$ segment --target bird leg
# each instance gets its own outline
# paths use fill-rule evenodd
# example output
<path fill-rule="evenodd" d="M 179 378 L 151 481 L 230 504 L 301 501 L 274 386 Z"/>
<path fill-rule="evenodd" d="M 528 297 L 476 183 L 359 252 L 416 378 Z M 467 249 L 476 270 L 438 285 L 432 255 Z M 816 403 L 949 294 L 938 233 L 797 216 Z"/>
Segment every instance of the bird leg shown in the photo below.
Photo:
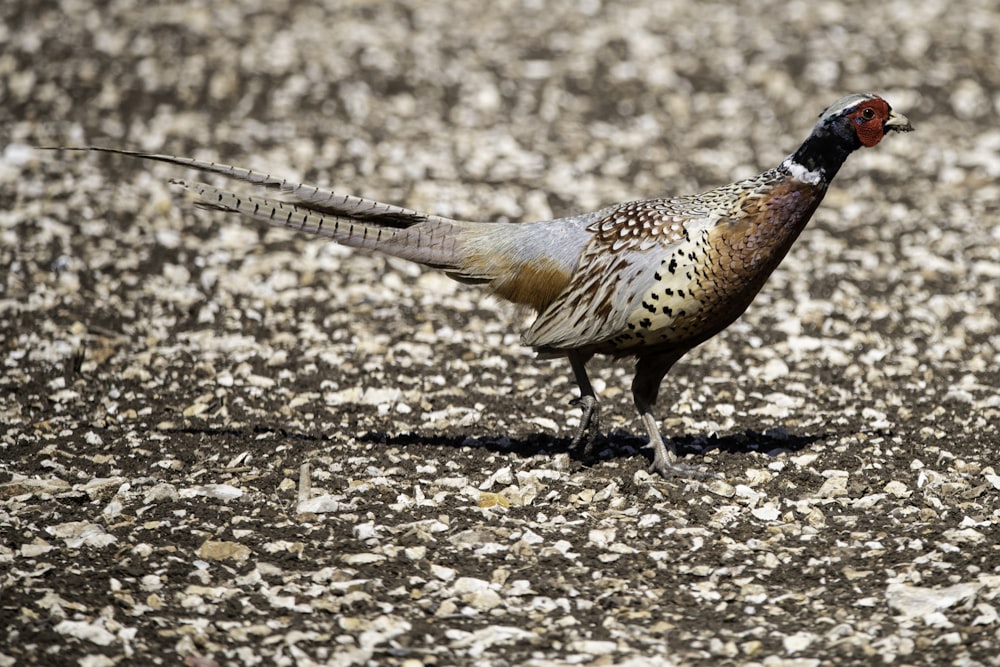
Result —
<path fill-rule="evenodd" d="M 582 412 L 580 426 L 570 445 L 571 450 L 578 451 L 584 460 L 590 459 L 593 454 L 593 447 L 600 434 L 599 428 L 600 416 L 600 407 L 586 370 L 585 366 L 591 355 L 575 352 L 571 352 L 568 356 L 575 378 L 581 393 L 580 397 L 573 400 L 571 404 L 575 405 L 579 404 L 582 408 Z"/>
<path fill-rule="evenodd" d="M 684 351 L 663 356 L 641 357 L 637 358 L 636 373 L 632 385 L 634 402 L 649 436 L 649 442 L 654 450 L 654 458 L 648 472 L 657 473 L 665 478 L 677 477 L 694 478 L 716 478 L 717 476 L 699 467 L 679 463 L 675 445 L 671 439 L 667 444 L 663 439 L 652 410 L 657 399 L 659 388 L 663 378 L 675 362 L 683 355 Z"/>

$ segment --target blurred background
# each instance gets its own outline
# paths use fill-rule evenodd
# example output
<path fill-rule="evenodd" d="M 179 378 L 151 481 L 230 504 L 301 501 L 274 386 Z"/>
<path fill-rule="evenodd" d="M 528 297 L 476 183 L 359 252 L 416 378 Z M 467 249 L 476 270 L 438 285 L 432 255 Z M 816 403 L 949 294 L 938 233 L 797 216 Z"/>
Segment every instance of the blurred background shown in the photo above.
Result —
<path fill-rule="evenodd" d="M 988 0 L 954 2 L 765 2 L 691 4 L 682 2 L 500 1 L 484 7 L 444 2 L 120 2 L 4 2 L 2 77 L 4 144 L 106 143 L 143 149 L 257 160 L 308 179 L 364 189 L 392 184 L 387 196 L 470 216 L 544 217 L 547 208 L 586 210 L 621 198 L 687 192 L 760 171 L 793 150 L 824 106 L 848 92 L 877 91 L 926 127 L 920 160 L 902 175 L 923 182 L 959 178 L 946 168 L 974 161 L 996 144 L 997 97 L 996 10 Z M 890 151 L 908 150 L 901 141 L 870 160 L 892 163 Z"/>

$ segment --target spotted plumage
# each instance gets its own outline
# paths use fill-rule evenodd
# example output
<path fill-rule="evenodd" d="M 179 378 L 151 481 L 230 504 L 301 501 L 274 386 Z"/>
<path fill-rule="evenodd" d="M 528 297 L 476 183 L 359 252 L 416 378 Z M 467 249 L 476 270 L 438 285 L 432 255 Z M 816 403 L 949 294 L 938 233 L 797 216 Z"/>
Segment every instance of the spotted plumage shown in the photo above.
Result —
<path fill-rule="evenodd" d="M 544 354 L 567 355 L 580 388 L 584 415 L 575 442 L 588 447 L 598 432 L 598 403 L 585 367 L 594 354 L 635 357 L 636 371 L 632 386 L 634 401 L 655 452 L 652 469 L 664 475 L 700 473 L 677 463 L 675 449 L 663 441 L 652 412 L 663 376 L 680 357 L 730 324 L 746 309 L 808 221 L 846 157 L 857 148 L 875 146 L 888 131 L 910 131 L 910 123 L 875 94 L 848 95 L 827 109 L 799 149 L 776 167 L 757 176 L 696 195 L 635 201 L 572 217 L 533 223 L 483 223 L 454 220 L 280 180 L 253 171 L 185 158 L 101 148 L 91 149 L 172 163 L 241 180 L 277 192 L 280 200 L 234 194 L 203 184 L 176 183 L 194 192 L 200 207 L 238 213 L 269 223 L 325 237 L 352 247 L 377 250 L 442 270 L 459 281 L 482 284 L 499 296 L 537 311 L 537 318 L 523 336 L 524 343 Z"/>

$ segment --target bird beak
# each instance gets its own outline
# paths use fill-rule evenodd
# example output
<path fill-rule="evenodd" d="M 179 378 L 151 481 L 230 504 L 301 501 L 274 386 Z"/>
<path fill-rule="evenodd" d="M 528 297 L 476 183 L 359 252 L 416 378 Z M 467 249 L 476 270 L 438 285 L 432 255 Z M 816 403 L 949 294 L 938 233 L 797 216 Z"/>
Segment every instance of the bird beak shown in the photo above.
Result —
<path fill-rule="evenodd" d="M 884 131 L 889 131 L 908 132 L 914 130 L 909 120 L 903 115 L 890 111 L 889 117 L 884 124 Z"/>

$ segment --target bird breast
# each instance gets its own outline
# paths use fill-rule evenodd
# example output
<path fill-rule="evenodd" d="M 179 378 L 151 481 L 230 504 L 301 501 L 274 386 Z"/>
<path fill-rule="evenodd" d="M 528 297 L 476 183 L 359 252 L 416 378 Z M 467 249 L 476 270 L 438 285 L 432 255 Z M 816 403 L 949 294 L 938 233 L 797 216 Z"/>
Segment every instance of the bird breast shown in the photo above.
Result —
<path fill-rule="evenodd" d="M 731 214 L 667 247 L 639 305 L 629 315 L 625 329 L 614 343 L 618 349 L 664 345 L 697 344 L 721 331 L 743 313 L 783 258 L 822 198 L 822 193 L 807 184 L 787 181 L 764 194 L 751 193 L 744 197 Z"/>

